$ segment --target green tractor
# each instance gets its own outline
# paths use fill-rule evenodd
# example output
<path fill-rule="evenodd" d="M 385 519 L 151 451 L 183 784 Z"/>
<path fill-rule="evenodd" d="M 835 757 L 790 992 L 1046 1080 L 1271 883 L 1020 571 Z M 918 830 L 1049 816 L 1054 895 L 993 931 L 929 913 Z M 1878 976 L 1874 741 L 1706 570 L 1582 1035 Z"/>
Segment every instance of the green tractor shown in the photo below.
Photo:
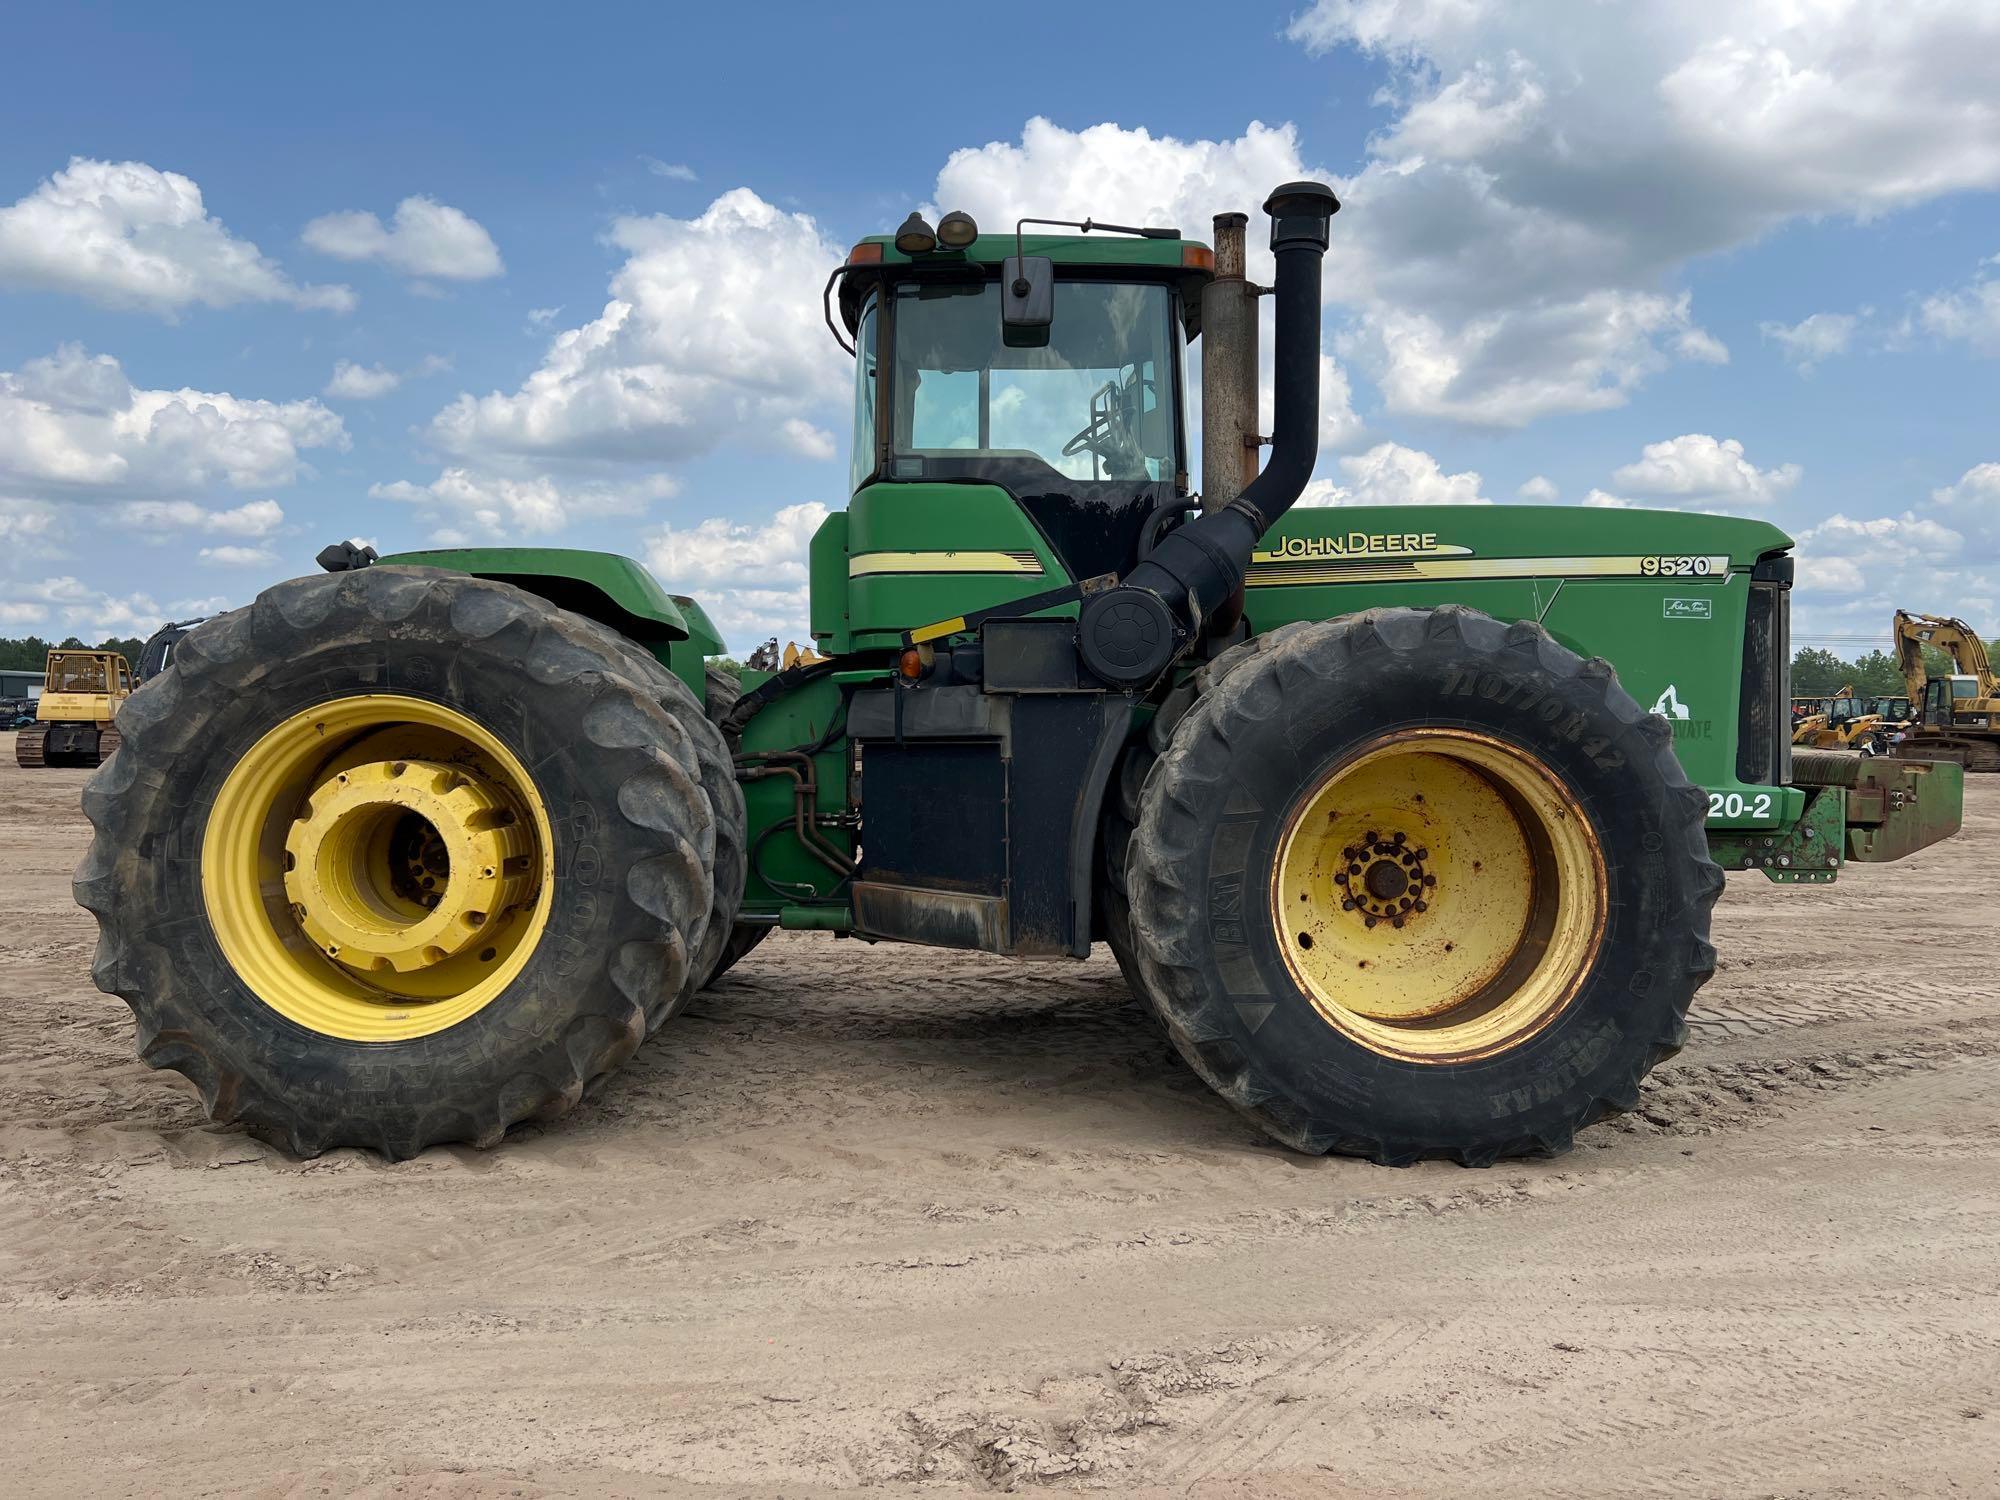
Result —
<path fill-rule="evenodd" d="M 772 929 L 1076 960 L 1103 941 L 1192 1069 L 1282 1144 L 1392 1163 L 1560 1152 L 1593 1119 L 1634 1106 L 1642 1077 L 1683 1043 L 1688 1003 L 1716 963 L 1708 926 L 1727 866 L 1790 883 L 1830 882 L 1845 859 L 1896 859 L 1958 826 L 1959 769 L 1792 753 L 1787 732 L 1789 539 L 1766 524 L 1707 516 L 1541 508 L 1298 508 L 1318 452 L 1322 261 L 1337 201 L 1317 183 L 1273 193 L 1275 425 L 1257 432 L 1258 288 L 1245 278 L 1243 215 L 1218 217 L 1215 251 L 1166 229 L 1052 223 L 984 237 L 962 213 L 861 242 L 827 283 L 828 324 L 856 365 L 852 498 L 811 543 L 811 648 L 739 678 L 709 665 L 724 643 L 701 609 L 616 555 L 527 549 L 322 553 L 326 575 L 289 581 L 194 629 L 119 716 L 123 745 L 84 793 L 95 836 L 75 888 L 102 928 L 93 977 L 134 1009 L 141 1057 L 190 1077 L 215 1119 L 241 1121 L 304 1155 L 349 1143 L 403 1158 L 439 1141 L 495 1142 L 517 1121 L 557 1117 Z M 1204 339 L 1202 493 L 1190 483 L 1183 355 Z"/>

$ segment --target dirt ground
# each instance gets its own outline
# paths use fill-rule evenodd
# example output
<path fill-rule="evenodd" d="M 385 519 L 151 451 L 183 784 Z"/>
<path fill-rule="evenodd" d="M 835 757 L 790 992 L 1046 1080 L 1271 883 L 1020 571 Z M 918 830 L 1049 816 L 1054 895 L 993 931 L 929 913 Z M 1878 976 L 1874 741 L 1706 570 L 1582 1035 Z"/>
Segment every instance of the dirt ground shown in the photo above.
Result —
<path fill-rule="evenodd" d="M 442 1148 L 401 1166 L 345 1150 L 302 1164 L 204 1120 L 178 1080 L 133 1060 L 127 1010 L 88 982 L 94 928 L 67 885 L 85 843 L 78 771 L 20 772 L 0 735 L 0 1414 L 10 1494 L 827 1495 L 1058 1488 L 1207 1497 L 1996 1494 L 2000 1483 L 2000 777 L 1973 784 L 1966 831 L 1901 866 L 1851 869 L 1831 891 L 1733 877 L 1716 919 L 1725 966 L 1699 999 L 1692 1046 L 1654 1076 L 1640 1114 L 1594 1128 L 1570 1157 L 1476 1171 L 1302 1159 L 1266 1145 L 1176 1064 L 1109 964 L 1025 966 L 807 937 L 774 938 L 560 1125 L 519 1131 L 493 1153 Z"/>

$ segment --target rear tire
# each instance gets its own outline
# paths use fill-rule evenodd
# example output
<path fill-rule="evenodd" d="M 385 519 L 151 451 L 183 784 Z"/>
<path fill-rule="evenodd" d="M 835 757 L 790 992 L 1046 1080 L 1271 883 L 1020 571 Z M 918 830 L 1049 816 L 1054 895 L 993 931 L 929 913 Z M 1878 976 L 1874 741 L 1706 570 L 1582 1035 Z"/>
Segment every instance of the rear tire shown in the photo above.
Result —
<path fill-rule="evenodd" d="M 704 988 L 712 984 L 765 939 L 773 929 L 770 925 L 734 922 L 721 945 L 718 954 L 703 983 Z M 722 722 L 740 699 L 743 690 L 740 678 L 727 668 L 712 664 L 706 667 L 706 716 L 720 729 Z M 732 754 L 739 747 L 733 740 L 727 747 Z"/>
<path fill-rule="evenodd" d="M 508 585 L 420 568 L 380 567 L 283 583 L 182 641 L 172 666 L 120 711 L 125 744 L 83 792 L 95 836 L 74 882 L 77 898 L 100 923 L 93 979 L 133 1007 L 140 1058 L 187 1075 L 216 1121 L 241 1121 L 300 1155 L 356 1144 L 402 1159 L 440 1141 L 492 1144 L 516 1121 L 558 1117 L 640 1044 L 648 1004 L 682 989 L 709 916 L 715 831 L 691 736 L 591 623 Z M 403 817 L 404 777 L 432 791 L 431 814 L 463 838 L 510 840 L 484 869 L 493 913 L 466 911 L 465 926 L 391 960 L 314 935 L 314 925 L 372 908 L 340 905 L 341 881 L 313 885 L 310 908 L 293 882 L 301 827 L 321 838 L 308 860 L 334 862 L 351 849 L 354 869 L 376 880 L 377 849 L 395 849 L 406 822 L 384 822 L 382 839 L 342 832 L 341 816 Z M 428 930 L 423 900 L 381 887 L 388 914 L 368 941 Z M 378 860 L 396 881 L 428 868 L 408 855 Z M 380 786 L 378 802 L 344 814 L 350 794 Z M 436 810 L 452 800 L 477 808 L 456 825 Z M 460 845 L 452 845 L 446 895 L 461 877 Z"/>
<path fill-rule="evenodd" d="M 695 750 L 701 785 L 709 797 L 715 828 L 713 895 L 708 923 L 680 992 L 662 997 L 648 1008 L 648 1035 L 661 1028 L 735 959 L 728 953 L 740 926 L 735 922 L 744 896 L 747 866 L 746 812 L 741 787 L 736 780 L 732 749 L 720 729 L 713 696 L 717 677 L 728 675 L 712 665 L 706 668 L 708 703 L 698 703 L 688 685 L 663 662 L 607 627 L 599 627 L 607 648 L 625 653 L 635 678 L 652 686 L 656 697 L 687 733 Z"/>
<path fill-rule="evenodd" d="M 1529 622 L 1511 626 L 1456 608 L 1383 610 L 1297 628 L 1248 656 L 1185 709 L 1150 774 L 1125 860 L 1133 966 L 1179 1052 L 1232 1105 L 1285 1145 L 1400 1164 L 1435 1155 L 1470 1165 L 1569 1148 L 1576 1129 L 1636 1104 L 1640 1079 L 1684 1042 L 1686 1006 L 1714 966 L 1708 916 L 1724 880 L 1705 850 L 1705 798 L 1683 775 L 1665 721 L 1639 710 L 1602 661 L 1582 661 Z M 1504 878 L 1479 877 L 1481 852 Z"/>

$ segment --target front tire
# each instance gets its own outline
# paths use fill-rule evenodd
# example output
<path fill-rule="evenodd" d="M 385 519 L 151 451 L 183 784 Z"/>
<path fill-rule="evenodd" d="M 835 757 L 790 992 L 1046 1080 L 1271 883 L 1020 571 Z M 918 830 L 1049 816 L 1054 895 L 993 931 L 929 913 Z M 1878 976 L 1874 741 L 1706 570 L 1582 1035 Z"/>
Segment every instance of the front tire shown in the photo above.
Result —
<path fill-rule="evenodd" d="M 1723 876 L 1706 854 L 1703 796 L 1682 773 L 1665 722 L 1638 709 L 1602 661 L 1582 661 L 1528 622 L 1511 626 L 1456 608 L 1386 610 L 1295 628 L 1194 699 L 1148 777 L 1125 863 L 1133 966 L 1178 1050 L 1222 1096 L 1282 1143 L 1313 1153 L 1336 1151 L 1395 1165 L 1434 1155 L 1477 1166 L 1511 1155 L 1561 1152 L 1592 1119 L 1636 1105 L 1640 1078 L 1684 1042 L 1686 1006 L 1715 963 L 1707 926 Z"/>
<path fill-rule="evenodd" d="M 171 667 L 121 710 L 124 745 L 86 787 L 83 805 L 96 833 L 74 887 L 101 927 L 93 979 L 133 1007 L 141 1059 L 186 1074 L 217 1121 L 239 1120 L 302 1155 L 350 1144 L 405 1158 L 438 1141 L 494 1142 L 516 1121 L 559 1116 L 640 1044 L 648 1005 L 682 989 L 710 911 L 714 828 L 690 737 L 590 623 L 508 585 L 419 568 L 380 567 L 281 584 L 185 638 Z"/>

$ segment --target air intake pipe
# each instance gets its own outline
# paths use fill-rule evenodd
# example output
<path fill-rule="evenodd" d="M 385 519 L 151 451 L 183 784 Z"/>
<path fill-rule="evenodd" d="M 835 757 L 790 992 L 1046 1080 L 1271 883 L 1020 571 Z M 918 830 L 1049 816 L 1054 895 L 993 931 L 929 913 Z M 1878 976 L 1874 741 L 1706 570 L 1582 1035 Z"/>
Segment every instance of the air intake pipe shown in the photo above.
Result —
<path fill-rule="evenodd" d="M 1340 206 L 1333 192 L 1321 183 L 1294 182 L 1274 190 L 1263 207 L 1272 220 L 1272 246 L 1277 265 L 1275 284 L 1275 412 L 1269 457 L 1262 471 L 1226 506 L 1206 512 L 1171 533 L 1116 586 L 1088 599 L 1079 622 L 1079 648 L 1085 662 L 1099 677 L 1121 687 L 1150 683 L 1199 638 L 1207 621 L 1241 590 L 1255 542 L 1295 503 L 1313 473 L 1318 450 L 1321 268 L 1329 240 L 1329 220 Z"/>

